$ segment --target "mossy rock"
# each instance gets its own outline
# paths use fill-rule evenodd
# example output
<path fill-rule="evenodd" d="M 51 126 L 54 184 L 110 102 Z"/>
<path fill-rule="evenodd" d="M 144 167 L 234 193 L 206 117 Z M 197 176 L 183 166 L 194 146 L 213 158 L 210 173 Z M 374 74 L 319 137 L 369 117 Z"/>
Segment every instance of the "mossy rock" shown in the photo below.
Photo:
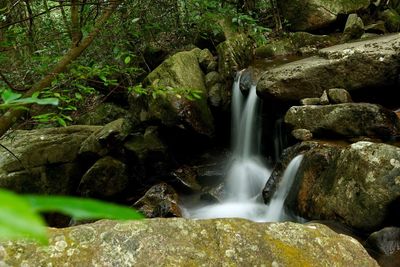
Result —
<path fill-rule="evenodd" d="M 201 69 L 199 64 L 198 59 L 202 51 L 197 48 L 190 51 L 185 51 L 177 53 L 165 61 L 145 78 L 144 83 L 148 88 L 148 94 L 140 96 L 131 96 L 130 101 L 131 109 L 133 113 L 140 114 L 140 119 L 142 122 L 149 121 L 158 121 L 167 126 L 172 126 L 183 127 L 188 130 L 194 131 L 200 134 L 211 136 L 214 134 L 213 117 L 207 103 L 207 92 L 204 79 L 204 74 Z M 195 92 L 200 98 L 192 96 Z"/>
<path fill-rule="evenodd" d="M 49 229 L 50 243 L 47 248 L 33 243 L 25 242 L 6 242 L 0 243 L 0 249 L 1 253 L 0 264 L 11 266 L 49 266 L 152 266 L 239 266 L 353 266 L 378 267 L 376 261 L 371 258 L 361 244 L 349 236 L 338 234 L 321 224 L 271 223 L 257 223 L 242 219 L 191 220 L 179 218 L 159 219 L 152 219 L 122 222 L 105 220 L 90 224 L 61 229 Z"/>
<path fill-rule="evenodd" d="M 304 1 L 300 0 L 294 0 L 290 1 L 286 0 L 277 2 L 282 12 L 283 17 L 287 20 L 291 29 L 297 31 L 303 31 L 314 30 L 326 27 L 335 22 L 339 14 L 348 14 L 368 8 L 370 4 L 370 0 L 340 0 L 336 1 L 322 0 L 308 0 Z"/>

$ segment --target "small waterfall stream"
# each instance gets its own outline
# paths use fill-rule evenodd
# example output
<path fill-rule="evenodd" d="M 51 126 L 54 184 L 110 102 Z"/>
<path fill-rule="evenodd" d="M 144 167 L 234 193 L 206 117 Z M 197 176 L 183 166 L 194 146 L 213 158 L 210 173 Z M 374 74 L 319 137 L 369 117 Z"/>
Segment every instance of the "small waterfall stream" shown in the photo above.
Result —
<path fill-rule="evenodd" d="M 220 204 L 208 205 L 203 205 L 199 207 L 189 208 L 183 207 L 185 217 L 202 219 L 211 218 L 219 218 L 236 217 L 249 219 L 255 221 L 277 221 L 289 218 L 284 212 L 283 205 L 303 156 L 296 157 L 289 165 L 279 186 L 269 206 L 265 205 L 262 200 L 261 194 L 262 190 L 271 174 L 271 170 L 262 164 L 262 160 L 259 154 L 261 136 L 258 117 L 260 110 L 260 99 L 256 96 L 256 85 L 252 85 L 247 97 L 243 96 L 240 87 L 240 82 L 241 74 L 239 73 L 236 78 L 233 86 L 232 103 L 232 145 L 233 153 L 229 170 L 225 179 L 225 198 Z"/>

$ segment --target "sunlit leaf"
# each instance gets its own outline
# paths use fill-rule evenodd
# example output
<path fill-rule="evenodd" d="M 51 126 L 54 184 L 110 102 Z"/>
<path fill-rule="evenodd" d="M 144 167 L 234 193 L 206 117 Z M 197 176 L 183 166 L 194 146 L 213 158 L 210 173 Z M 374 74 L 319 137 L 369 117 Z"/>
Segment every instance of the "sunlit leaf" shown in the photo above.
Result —
<path fill-rule="evenodd" d="M 5 240 L 12 240 L 24 238 L 27 238 L 36 240 L 43 244 L 48 242 L 45 225 L 43 220 L 34 210 L 26 199 L 12 192 L 0 189 L 0 239 Z"/>
<path fill-rule="evenodd" d="M 21 97 L 22 95 L 23 94 L 16 93 L 11 90 L 6 90 L 2 92 L 1 97 L 4 103 L 8 103 L 17 99 Z"/>
<path fill-rule="evenodd" d="M 76 219 L 98 219 L 102 218 L 115 219 L 138 219 L 143 218 L 143 215 L 131 208 L 127 207 L 123 207 L 115 204 L 89 199 L 85 199 L 73 197 L 57 196 L 43 196 L 27 195 L 25 197 L 35 210 L 39 212 L 59 212 L 73 217 Z"/>
<path fill-rule="evenodd" d="M 131 58 L 132 57 L 129 56 L 125 57 L 124 62 L 125 64 L 129 64 L 131 60 Z"/>
<path fill-rule="evenodd" d="M 59 117 L 58 116 L 57 121 L 61 126 L 66 127 L 67 125 L 64 119 Z"/>

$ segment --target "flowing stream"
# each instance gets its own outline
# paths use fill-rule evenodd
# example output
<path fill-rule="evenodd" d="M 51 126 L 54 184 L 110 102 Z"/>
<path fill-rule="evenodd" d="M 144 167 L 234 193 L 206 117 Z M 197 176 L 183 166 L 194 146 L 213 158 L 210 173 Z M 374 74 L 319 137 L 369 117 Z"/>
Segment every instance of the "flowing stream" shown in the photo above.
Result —
<path fill-rule="evenodd" d="M 225 196 L 223 201 L 219 204 L 209 205 L 205 205 L 189 208 L 183 207 L 185 217 L 202 219 L 211 218 L 219 218 L 236 217 L 249 219 L 255 221 L 276 221 L 288 219 L 284 211 L 283 205 L 291 186 L 298 167 L 303 156 L 296 157 L 289 165 L 277 190 L 268 206 L 263 203 L 261 195 L 262 191 L 272 171 L 262 164 L 262 160 L 259 154 L 259 149 L 261 145 L 261 135 L 259 122 L 260 104 L 260 99 L 257 97 L 255 84 L 252 86 L 246 98 L 240 90 L 240 74 L 238 74 L 233 86 L 232 103 L 232 143 L 233 155 L 230 161 L 230 166 L 225 179 Z"/>

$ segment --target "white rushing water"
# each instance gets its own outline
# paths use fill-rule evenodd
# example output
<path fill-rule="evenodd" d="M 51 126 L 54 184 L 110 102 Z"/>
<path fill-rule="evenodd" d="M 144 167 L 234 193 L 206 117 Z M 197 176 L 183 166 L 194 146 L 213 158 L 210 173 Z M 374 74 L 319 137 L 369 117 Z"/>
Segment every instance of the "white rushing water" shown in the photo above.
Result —
<path fill-rule="evenodd" d="M 240 75 L 238 75 L 233 85 L 232 104 L 232 145 L 233 153 L 229 170 L 226 177 L 225 184 L 225 197 L 221 204 L 209 205 L 187 209 L 183 208 L 185 217 L 204 219 L 209 218 L 219 218 L 236 217 L 249 219 L 255 221 L 275 221 L 284 220 L 288 217 L 284 212 L 283 205 L 302 158 L 301 156 L 296 157 L 289 165 L 277 190 L 268 206 L 263 203 L 261 195 L 262 190 L 271 174 L 271 170 L 264 166 L 259 154 L 260 140 L 260 127 L 258 118 L 260 110 L 260 100 L 257 96 L 256 91 L 256 85 L 252 86 L 246 98 L 240 90 Z"/>

